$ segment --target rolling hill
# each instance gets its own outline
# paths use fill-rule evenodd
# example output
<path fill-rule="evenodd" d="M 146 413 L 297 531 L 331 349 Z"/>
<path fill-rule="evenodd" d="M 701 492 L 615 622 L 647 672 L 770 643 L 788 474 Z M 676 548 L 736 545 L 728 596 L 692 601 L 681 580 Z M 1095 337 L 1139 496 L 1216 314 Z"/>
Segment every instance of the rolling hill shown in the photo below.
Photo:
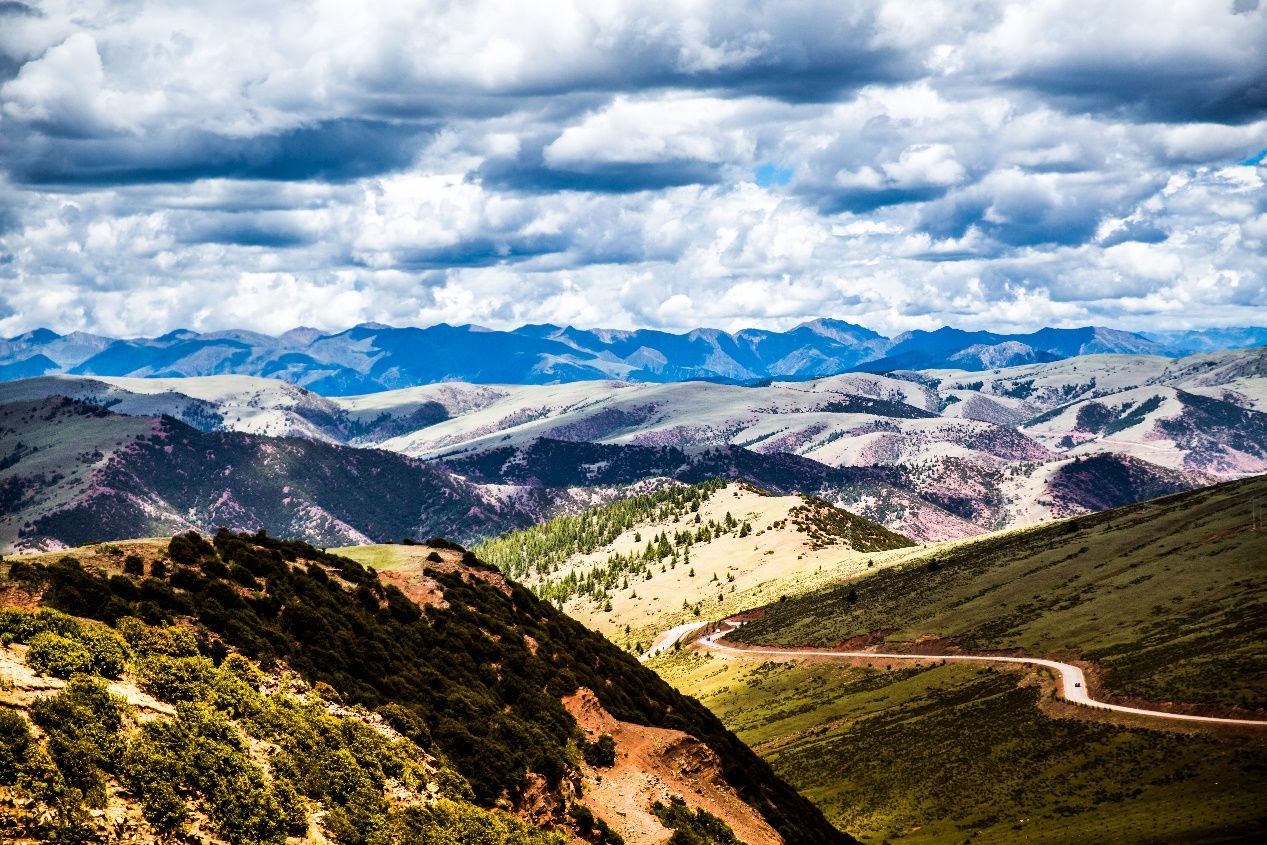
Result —
<path fill-rule="evenodd" d="M 802 495 L 773 495 L 749 484 L 714 481 L 687 487 L 670 488 L 551 521 L 485 541 L 475 548 L 479 556 L 586 624 L 640 653 L 653 634 L 684 620 L 713 617 L 719 607 L 764 594 L 768 601 L 784 585 L 822 577 L 824 568 L 837 573 L 843 566 L 862 571 L 875 554 L 912 548 L 911 540 L 821 500 Z M 375 555 L 374 547 L 343 550 L 349 556 Z"/>
<path fill-rule="evenodd" d="M 174 379 L 44 377 L 0 384 L 0 403 L 34 401 L 61 394 L 133 415 L 170 415 L 208 433 L 233 431 L 387 450 L 441 465 L 481 486 L 493 498 L 515 500 L 538 516 L 552 515 L 552 502 L 610 500 L 613 491 L 594 488 L 724 477 L 748 480 L 773 491 L 816 494 L 919 541 L 948 539 L 1110 507 L 1267 469 L 1267 415 L 1259 408 L 1267 391 L 1267 353 L 1262 349 L 1204 354 L 1174 361 L 1150 356 L 1094 355 L 985 373 L 934 370 L 883 375 L 853 374 L 751 387 L 706 383 L 638 384 L 608 381 L 539 386 L 439 384 L 351 397 L 325 397 L 284 382 L 241 376 Z"/>
<path fill-rule="evenodd" d="M 0 425 L 7 453 L 0 457 L 0 548 L 64 547 L 121 536 L 150 536 L 194 529 L 212 530 L 221 525 L 250 532 L 260 528 L 326 545 L 448 533 L 463 539 L 481 531 L 531 524 L 537 517 L 532 496 L 492 495 L 435 465 L 383 451 L 353 448 L 300 438 L 274 438 L 232 432 L 203 432 L 168 417 L 123 416 L 72 399 L 52 398 L 0 405 Z"/>

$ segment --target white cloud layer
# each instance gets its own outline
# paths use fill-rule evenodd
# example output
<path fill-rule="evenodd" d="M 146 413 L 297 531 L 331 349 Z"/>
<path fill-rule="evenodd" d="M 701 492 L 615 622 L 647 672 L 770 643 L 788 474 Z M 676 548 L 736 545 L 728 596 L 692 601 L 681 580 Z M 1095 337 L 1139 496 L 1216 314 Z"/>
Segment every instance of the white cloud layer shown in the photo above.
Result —
<path fill-rule="evenodd" d="M 531 321 L 619 327 L 784 327 L 817 315 L 849 319 L 888 332 L 943 325 L 1004 329 L 1096 323 L 1136 329 L 1267 323 L 1267 11 L 1255 2 L 1131 2 L 894 0 L 730 3 L 690 2 L 382 2 L 355 7 L 333 2 L 178 4 L 100 0 L 50 0 L 35 4 L 0 2 L 0 336 L 44 326 L 128 335 L 234 326 L 278 333 L 301 323 L 331 330 L 369 319 L 389 323 L 475 322 L 503 328 Z"/>

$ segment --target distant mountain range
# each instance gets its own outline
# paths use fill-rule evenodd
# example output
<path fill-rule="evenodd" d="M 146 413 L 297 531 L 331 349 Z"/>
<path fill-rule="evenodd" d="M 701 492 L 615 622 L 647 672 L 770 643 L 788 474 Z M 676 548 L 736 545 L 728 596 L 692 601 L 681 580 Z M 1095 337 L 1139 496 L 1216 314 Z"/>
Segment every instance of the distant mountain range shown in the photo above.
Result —
<path fill-rule="evenodd" d="M 475 530 L 472 540 L 676 481 L 746 480 L 776 493 L 813 493 L 918 541 L 946 539 L 1086 512 L 1267 470 L 1267 347 L 1172 358 L 1149 355 L 1090 355 L 983 372 L 954 369 L 849 374 L 755 385 L 602 381 L 553 385 L 486 385 L 450 382 L 357 396 L 327 397 L 283 381 L 238 375 L 178 378 L 49 375 L 0 385 L 0 549 L 229 526 L 305 537 L 326 545 Z"/>
<path fill-rule="evenodd" d="M 546 384 L 605 379 L 640 382 L 703 380 L 738 383 L 815 378 L 852 371 L 881 372 L 943 368 L 977 371 L 1056 361 L 1080 355 L 1114 353 L 1171 356 L 1267 344 L 1267 328 L 1236 328 L 1138 334 L 1105 328 L 1045 329 L 1027 334 L 1003 334 L 953 329 L 907 332 L 891 338 L 846 322 L 820 318 L 784 332 L 748 329 L 732 333 L 703 327 L 680 335 L 656 330 L 621 331 L 532 324 L 510 331 L 442 324 L 421 328 L 363 324 L 333 335 L 302 327 L 275 337 L 242 330 L 201 333 L 180 329 L 155 338 L 118 339 L 79 332 L 62 335 L 43 328 L 0 341 L 0 381 L 56 374 L 99 376 L 176 377 L 236 374 L 283 380 L 327 396 L 360 394 L 449 381 L 483 384 Z"/>

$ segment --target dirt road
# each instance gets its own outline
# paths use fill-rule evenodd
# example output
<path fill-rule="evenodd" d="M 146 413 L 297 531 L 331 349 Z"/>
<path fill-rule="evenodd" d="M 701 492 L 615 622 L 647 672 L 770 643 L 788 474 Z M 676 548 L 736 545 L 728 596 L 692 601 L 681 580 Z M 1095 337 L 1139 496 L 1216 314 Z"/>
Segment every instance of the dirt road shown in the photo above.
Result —
<path fill-rule="evenodd" d="M 949 661 L 1007 663 L 1042 666 L 1056 671 L 1061 679 L 1062 695 L 1068 701 L 1089 707 L 1162 719 L 1233 725 L 1245 725 L 1267 728 L 1267 721 L 1202 716 L 1159 711 L 1114 704 L 1097 700 L 1090 696 L 1083 670 L 1077 666 L 1057 661 L 1038 658 L 955 654 L 951 655 L 901 654 L 864 651 L 846 652 L 818 649 L 779 649 L 756 647 L 737 648 L 719 641 L 740 625 L 724 620 L 718 630 L 697 640 L 695 644 L 704 649 L 738 655 L 803 656 L 896 660 Z M 675 627 L 663 635 L 656 642 L 661 644 L 660 652 L 651 652 L 659 653 L 686 634 L 708 623 L 699 623 Z"/>

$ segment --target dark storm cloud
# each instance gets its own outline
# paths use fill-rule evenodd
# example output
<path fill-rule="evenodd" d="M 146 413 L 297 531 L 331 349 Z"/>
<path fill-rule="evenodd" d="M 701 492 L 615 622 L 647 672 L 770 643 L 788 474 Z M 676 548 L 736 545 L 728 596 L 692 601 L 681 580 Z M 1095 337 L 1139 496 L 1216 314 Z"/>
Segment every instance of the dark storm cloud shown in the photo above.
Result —
<path fill-rule="evenodd" d="M 1069 111 L 1114 114 L 1137 120 L 1177 123 L 1210 122 L 1238 124 L 1256 121 L 1267 117 L 1267 44 L 1262 51 L 1248 66 L 1239 63 L 1213 64 L 1204 56 L 1171 55 L 1163 63 L 1134 63 L 1124 58 L 1106 56 L 1095 62 L 1062 64 L 1030 69 L 1006 79 L 1007 84 L 1035 91 Z"/>
<path fill-rule="evenodd" d="M 944 196 L 947 192 L 947 188 L 938 186 L 923 186 L 911 188 L 882 188 L 874 190 L 841 190 L 820 195 L 817 205 L 820 211 L 826 214 L 838 214 L 844 212 L 863 214 L 889 206 L 913 203 L 924 203 Z"/>
<path fill-rule="evenodd" d="M 1169 236 L 1167 232 L 1151 221 L 1140 220 L 1131 222 L 1113 231 L 1100 241 L 1100 245 L 1106 248 L 1124 243 L 1133 242 L 1153 244 L 1165 241 Z"/>
<path fill-rule="evenodd" d="M 309 245 L 315 242 L 316 235 L 292 221 L 272 218 L 268 215 L 240 214 L 215 214 L 211 215 L 192 215 L 172 226 L 173 233 L 182 244 L 204 244 L 209 243 L 282 249 Z"/>
<path fill-rule="evenodd" d="M 518 237 L 508 239 L 488 238 L 478 238 L 442 247 L 426 248 L 407 248 L 396 251 L 393 256 L 395 266 L 400 269 L 419 270 L 483 267 L 515 263 L 541 256 L 561 252 L 567 250 L 570 240 L 558 235 Z"/>
<path fill-rule="evenodd" d="M 486 186 L 507 190 L 544 193 L 562 191 L 620 193 L 662 189 L 693 184 L 713 184 L 721 179 L 720 167 L 713 163 L 690 160 L 675 160 L 651 162 L 613 162 L 589 161 L 552 166 L 546 162 L 542 152 L 544 144 L 527 144 L 514 158 L 489 158 L 474 174 Z"/>
<path fill-rule="evenodd" d="M 140 137 L 118 133 L 85 138 L 48 137 L 15 126 L 5 131 L 3 143 L 12 180 L 31 185 L 70 186 L 100 186 L 192 181 L 209 178 L 288 181 L 311 180 L 341 182 L 389 172 L 409 165 L 423 143 L 432 135 L 432 129 L 415 125 L 353 119 L 335 119 L 270 135 L 232 137 L 195 129 Z"/>

